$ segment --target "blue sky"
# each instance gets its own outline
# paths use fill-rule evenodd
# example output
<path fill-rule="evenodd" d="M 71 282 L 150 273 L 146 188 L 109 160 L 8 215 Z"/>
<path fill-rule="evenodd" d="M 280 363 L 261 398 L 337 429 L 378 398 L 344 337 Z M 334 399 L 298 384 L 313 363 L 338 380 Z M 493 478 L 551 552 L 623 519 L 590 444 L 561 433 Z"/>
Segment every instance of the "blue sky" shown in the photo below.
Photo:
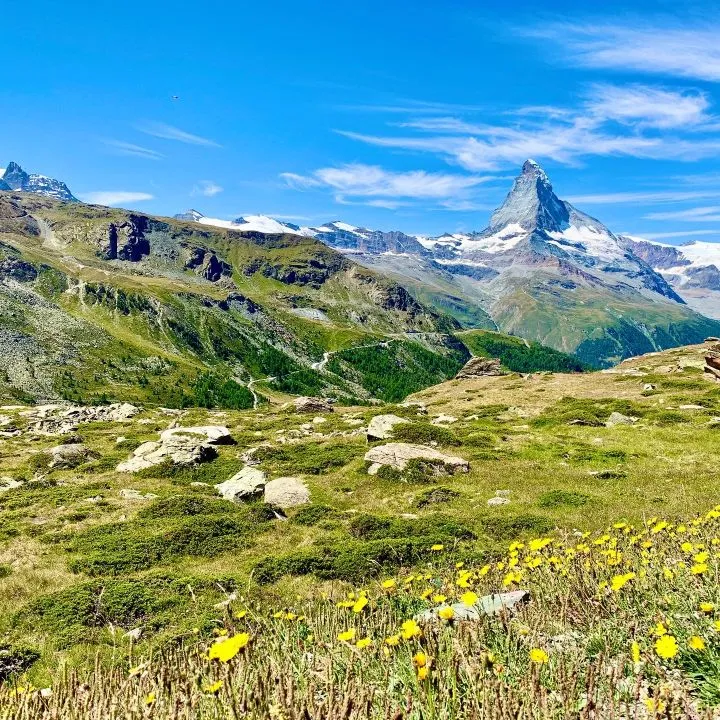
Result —
<path fill-rule="evenodd" d="M 526 157 L 533 157 L 545 167 L 559 194 L 616 230 L 676 243 L 694 239 L 720 241 L 720 13 L 712 3 L 617 2 L 593 3 L 558 1 L 545 8 L 538 1 L 434 2 L 288 2 L 256 3 L 139 1 L 82 3 L 36 0 L 18 13 L 3 38 L 3 67 L 0 88 L 0 166 L 13 159 L 29 170 L 64 179 L 78 197 L 167 215 L 193 207 L 208 215 L 228 219 L 257 212 L 311 225 L 338 218 L 358 225 L 423 233 L 482 229 Z"/>

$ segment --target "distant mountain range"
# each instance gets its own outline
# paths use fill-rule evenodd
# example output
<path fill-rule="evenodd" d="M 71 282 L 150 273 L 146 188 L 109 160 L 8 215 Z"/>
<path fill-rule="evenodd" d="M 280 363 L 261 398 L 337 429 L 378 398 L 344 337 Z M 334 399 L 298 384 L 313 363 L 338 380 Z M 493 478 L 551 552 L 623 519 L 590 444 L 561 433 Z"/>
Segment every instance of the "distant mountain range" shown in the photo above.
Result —
<path fill-rule="evenodd" d="M 68 202 L 79 202 L 64 182 L 43 175 L 26 173 L 20 165 L 11 161 L 0 175 L 0 190 L 11 190 L 31 193 Z"/>
<path fill-rule="evenodd" d="M 706 316 L 720 317 L 720 245 L 700 242 L 678 248 L 615 234 L 602 223 L 557 197 L 546 173 L 536 162 L 527 160 L 503 203 L 492 215 L 485 231 L 449 234 L 433 237 L 370 229 L 335 220 L 316 226 L 302 226 L 260 215 L 250 215 L 230 220 L 212 219 L 193 209 L 175 216 L 175 220 L 261 236 L 290 234 L 316 240 L 404 287 L 421 304 L 451 318 L 462 327 L 495 329 L 538 341 L 562 351 L 573 353 L 586 363 L 605 366 L 632 355 L 702 340 L 705 335 L 720 335 L 720 324 Z M 78 202 L 63 182 L 27 173 L 15 163 L 9 163 L 1 181 L 6 188 L 70 202 Z M 142 249 L 131 242 L 122 250 L 132 261 Z M 222 275 L 222 266 L 207 267 L 208 276 Z"/>

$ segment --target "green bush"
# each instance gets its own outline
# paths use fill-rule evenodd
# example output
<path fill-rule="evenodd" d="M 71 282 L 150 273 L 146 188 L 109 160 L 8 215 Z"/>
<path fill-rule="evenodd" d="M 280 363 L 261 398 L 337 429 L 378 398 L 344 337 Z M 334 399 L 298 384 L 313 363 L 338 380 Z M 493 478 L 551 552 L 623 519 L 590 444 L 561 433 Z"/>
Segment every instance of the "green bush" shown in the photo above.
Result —
<path fill-rule="evenodd" d="M 319 445 L 315 443 L 311 443 L 277 447 L 261 446 L 254 455 L 254 459 L 264 464 L 278 473 L 320 475 L 330 472 L 345 466 L 364 451 L 364 447 L 358 443 L 346 443 L 341 443 Z"/>
<path fill-rule="evenodd" d="M 353 517 L 350 523 L 349 530 L 352 536 L 361 540 L 375 540 L 391 538 L 425 537 L 435 539 L 475 539 L 474 533 L 461 523 L 449 517 L 442 515 L 438 515 L 427 518 L 417 519 L 382 517 L 369 514 L 361 514 Z"/>
<path fill-rule="evenodd" d="M 649 409 L 645 406 L 631 401 L 612 398 L 591 399 L 583 398 L 564 397 L 533 420 L 532 424 L 536 427 L 549 427 L 573 423 L 594 426 L 603 426 L 613 412 L 618 412 L 625 415 L 639 417 L 644 417 Z"/>
<path fill-rule="evenodd" d="M 334 519 L 340 517 L 340 513 L 334 508 L 323 505 L 310 505 L 300 509 L 291 518 L 292 523 L 303 526 L 314 526 L 324 521 Z"/>
<path fill-rule="evenodd" d="M 461 496 L 460 492 L 444 487 L 437 487 L 426 490 L 417 497 L 415 501 L 415 507 L 421 509 L 430 505 L 450 502 L 455 499 Z"/>
<path fill-rule="evenodd" d="M 455 466 L 447 464 L 441 461 L 436 461 L 417 458 L 409 460 L 403 470 L 399 470 L 390 466 L 382 466 L 377 472 L 376 477 L 382 480 L 390 482 L 399 482 L 415 484 L 420 484 L 434 482 L 440 477 L 446 477 L 454 474 L 456 470 Z"/>
<path fill-rule="evenodd" d="M 582 507 L 590 501 L 590 497 L 582 493 L 571 491 L 557 490 L 553 490 L 541 494 L 538 500 L 538 506 L 548 508 L 554 508 L 566 506 L 573 507 Z"/>
<path fill-rule="evenodd" d="M 435 426 L 428 423 L 415 422 L 396 425 L 393 429 L 393 439 L 399 441 L 426 445 L 432 442 L 442 446 L 456 446 L 461 444 L 459 440 L 452 431 L 446 428 Z"/>
<path fill-rule="evenodd" d="M 517 515 L 501 515 L 485 517 L 481 521 L 483 531 L 490 537 L 503 540 L 512 539 L 528 533 L 539 534 L 547 533 L 553 529 L 553 524 L 547 517 L 529 514 L 519 514 Z"/>

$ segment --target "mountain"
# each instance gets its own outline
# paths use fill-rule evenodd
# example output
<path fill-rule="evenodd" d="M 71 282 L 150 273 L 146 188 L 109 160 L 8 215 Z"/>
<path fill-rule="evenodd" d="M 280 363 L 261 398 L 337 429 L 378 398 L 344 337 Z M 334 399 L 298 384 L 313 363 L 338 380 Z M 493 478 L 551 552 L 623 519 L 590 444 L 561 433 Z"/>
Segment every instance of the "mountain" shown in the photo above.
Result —
<path fill-rule="evenodd" d="M 16 162 L 10 162 L 5 169 L 0 186 L 0 190 L 12 190 L 26 192 L 53 198 L 67 202 L 79 202 L 73 195 L 65 183 L 43 175 L 26 173 Z"/>
<path fill-rule="evenodd" d="M 0 397 L 6 399 L 89 402 L 111 399 L 175 406 L 206 404 L 245 407 L 277 393 L 330 396 L 351 401 L 381 399 L 397 401 L 410 392 L 453 376 L 469 357 L 467 349 L 453 335 L 459 324 L 417 301 L 400 285 L 381 277 L 315 239 L 294 234 L 234 230 L 79 203 L 67 203 L 33 194 L 0 194 Z"/>
<path fill-rule="evenodd" d="M 623 240 L 630 249 L 661 275 L 692 308 L 712 318 L 720 319 L 720 243 L 701 242 L 695 241 L 679 246 L 672 246 L 632 236 L 622 236 Z"/>
<path fill-rule="evenodd" d="M 701 340 L 720 331 L 720 324 L 688 307 L 683 296 L 639 253 L 602 223 L 557 197 L 546 173 L 535 161 L 527 160 L 502 205 L 492 215 L 488 227 L 482 232 L 443 235 L 435 238 L 367 230 L 334 222 L 318 228 L 302 229 L 326 243 L 407 287 L 419 300 L 455 317 L 465 327 L 497 329 L 541 342 L 559 350 L 576 354 L 585 363 L 606 367 L 626 357 Z"/>

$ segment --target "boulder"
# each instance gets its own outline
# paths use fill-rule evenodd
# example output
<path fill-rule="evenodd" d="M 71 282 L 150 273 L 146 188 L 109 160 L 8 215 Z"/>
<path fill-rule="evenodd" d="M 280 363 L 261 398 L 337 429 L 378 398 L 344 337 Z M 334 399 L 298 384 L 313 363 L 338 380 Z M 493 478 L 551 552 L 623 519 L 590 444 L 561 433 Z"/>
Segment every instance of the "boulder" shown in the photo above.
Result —
<path fill-rule="evenodd" d="M 134 473 L 160 464 L 168 460 L 178 466 L 188 466 L 198 464 L 213 459 L 218 455 L 214 445 L 230 444 L 235 443 L 228 429 L 222 426 L 199 426 L 197 427 L 181 427 L 168 429 L 161 433 L 159 442 L 146 442 L 140 445 L 129 459 L 116 467 L 117 471 Z"/>
<path fill-rule="evenodd" d="M 618 412 L 613 412 L 605 423 L 606 427 L 613 427 L 619 425 L 631 425 L 635 424 L 639 418 L 627 416 Z"/>
<path fill-rule="evenodd" d="M 21 487 L 24 483 L 21 481 L 5 476 L 0 477 L 0 493 L 7 492 L 14 489 Z"/>
<path fill-rule="evenodd" d="M 39 434 L 58 435 L 76 431 L 79 423 L 96 422 L 120 422 L 129 420 L 140 412 L 140 408 L 128 403 L 115 403 L 115 404 L 96 406 L 74 406 L 50 405 L 40 406 L 21 414 L 29 416 L 34 422 L 30 424 L 30 429 Z"/>
<path fill-rule="evenodd" d="M 370 422 L 367 429 L 366 436 L 368 441 L 391 439 L 393 435 L 393 429 L 396 425 L 408 423 L 409 421 L 403 418 L 393 414 L 386 414 L 373 417 Z"/>
<path fill-rule="evenodd" d="M 501 367 L 500 359 L 477 357 L 472 357 L 456 375 L 454 379 L 467 379 L 485 376 L 500 376 L 505 374 Z"/>
<path fill-rule="evenodd" d="M 715 344 L 709 348 L 705 355 L 705 362 L 704 371 L 709 374 L 713 375 L 715 378 L 720 379 L 720 344 Z"/>
<path fill-rule="evenodd" d="M 383 466 L 388 466 L 398 470 L 404 470 L 408 463 L 415 459 L 425 460 L 435 463 L 442 464 L 453 471 L 469 472 L 470 467 L 468 461 L 456 456 L 447 455 L 431 447 L 404 443 L 389 443 L 384 445 L 373 447 L 365 455 L 365 461 L 371 463 L 368 474 L 375 474 Z"/>
<path fill-rule="evenodd" d="M 294 402 L 295 408 L 297 412 L 306 413 L 314 413 L 312 414 L 334 412 L 332 405 L 325 400 L 314 397 L 304 397 L 297 397 Z"/>
<path fill-rule="evenodd" d="M 50 468 L 70 469 L 78 466 L 95 456 L 84 444 L 65 444 L 56 446 L 50 449 L 49 453 L 51 457 L 49 464 Z"/>
<path fill-rule="evenodd" d="M 216 484 L 215 488 L 224 499 L 234 502 L 242 502 L 257 499 L 263 496 L 266 484 L 266 473 L 255 467 L 249 466 L 245 466 L 235 475 L 222 483 Z"/>
<path fill-rule="evenodd" d="M 307 487 L 300 479 L 292 477 L 282 477 L 271 481 L 265 485 L 265 489 L 264 498 L 266 503 L 285 509 L 294 507 L 306 504 L 310 502 L 310 493 Z"/>
<path fill-rule="evenodd" d="M 227 427 L 215 425 L 211 426 L 179 427 L 170 428 L 160 433 L 160 438 L 161 442 L 185 442 L 187 438 L 194 440 L 200 440 L 212 445 L 229 445 L 236 444 Z"/>
<path fill-rule="evenodd" d="M 451 424 L 457 422 L 457 418 L 453 416 L 445 414 L 440 415 L 435 417 L 431 420 L 431 424 L 437 426 Z"/>
<path fill-rule="evenodd" d="M 439 611 L 450 606 L 454 613 L 453 617 L 454 621 L 477 621 L 486 616 L 496 615 L 513 608 L 530 600 L 530 594 L 523 590 L 518 590 L 504 593 L 483 596 L 473 606 L 468 606 L 463 603 L 457 603 L 450 605 L 445 604 L 425 611 L 416 616 L 417 622 L 430 622 L 437 621 L 439 617 Z"/>

